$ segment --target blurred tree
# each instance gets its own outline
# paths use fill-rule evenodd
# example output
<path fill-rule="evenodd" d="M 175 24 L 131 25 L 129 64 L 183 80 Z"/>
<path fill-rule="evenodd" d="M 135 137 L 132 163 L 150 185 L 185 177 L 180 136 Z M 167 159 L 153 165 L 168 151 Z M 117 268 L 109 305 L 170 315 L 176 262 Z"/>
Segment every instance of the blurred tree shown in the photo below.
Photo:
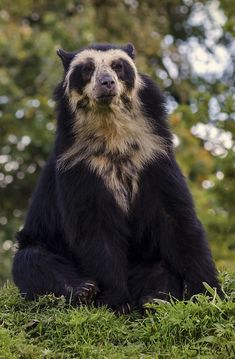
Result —
<path fill-rule="evenodd" d="M 234 77 L 235 44 L 234 35 L 235 30 L 234 5 L 232 0 L 215 1 L 171 0 L 164 1 L 144 0 L 102 0 L 74 1 L 60 0 L 53 2 L 46 0 L 19 0 L 15 2 L 1 0 L 0 9 L 0 146 L 0 199 L 1 203 L 0 222 L 0 281 L 10 277 L 11 256 L 14 251 L 14 234 L 22 224 L 27 204 L 39 173 L 46 159 L 52 145 L 55 127 L 54 103 L 52 97 L 53 89 L 61 77 L 62 69 L 55 53 L 59 46 L 71 51 L 93 42 L 134 43 L 138 52 L 137 65 L 140 70 L 151 75 L 166 92 L 169 106 L 170 120 L 174 131 L 177 156 L 193 192 L 200 217 L 207 228 L 217 262 L 222 265 L 234 266 L 235 240 L 235 188 L 234 184 L 235 170 L 234 160 L 235 150 L 233 139 L 235 134 Z"/>

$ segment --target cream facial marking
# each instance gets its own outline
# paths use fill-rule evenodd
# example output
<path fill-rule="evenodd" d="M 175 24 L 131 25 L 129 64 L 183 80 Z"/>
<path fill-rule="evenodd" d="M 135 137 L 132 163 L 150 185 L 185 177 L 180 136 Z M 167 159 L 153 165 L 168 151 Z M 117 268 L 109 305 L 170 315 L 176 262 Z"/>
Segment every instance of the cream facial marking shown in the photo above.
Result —
<path fill-rule="evenodd" d="M 113 49 L 105 51 L 100 51 L 92 49 L 88 49 L 78 53 L 72 61 L 68 72 L 66 76 L 64 84 L 66 91 L 65 91 L 69 99 L 71 106 L 72 110 L 75 111 L 77 102 L 85 97 L 89 97 L 89 103 L 91 107 L 96 105 L 97 89 L 98 82 L 97 80 L 102 73 L 106 73 L 112 78 L 116 85 L 116 97 L 112 100 L 116 103 L 125 90 L 127 96 L 129 91 L 125 88 L 125 84 L 119 79 L 116 72 L 111 66 L 113 62 L 122 59 L 126 61 L 131 67 L 134 73 L 135 81 L 133 88 L 134 91 L 137 91 L 142 86 L 142 82 L 137 72 L 136 66 L 133 61 L 128 55 L 125 51 L 117 49 Z M 71 75 L 78 65 L 85 64 L 88 60 L 93 62 L 95 69 L 90 80 L 84 88 L 81 94 L 70 88 L 70 77 Z"/>
<path fill-rule="evenodd" d="M 92 49 L 87 49 L 77 54 L 70 64 L 70 68 L 69 72 L 75 66 L 79 64 L 84 62 L 87 58 L 91 58 L 94 60 L 96 67 L 100 64 L 104 64 L 108 66 L 109 67 L 112 61 L 117 60 L 121 58 L 125 59 L 130 65 L 134 67 L 136 73 L 137 75 L 137 71 L 135 65 L 133 61 L 125 51 L 117 49 L 112 49 L 105 51 L 98 50 Z"/>

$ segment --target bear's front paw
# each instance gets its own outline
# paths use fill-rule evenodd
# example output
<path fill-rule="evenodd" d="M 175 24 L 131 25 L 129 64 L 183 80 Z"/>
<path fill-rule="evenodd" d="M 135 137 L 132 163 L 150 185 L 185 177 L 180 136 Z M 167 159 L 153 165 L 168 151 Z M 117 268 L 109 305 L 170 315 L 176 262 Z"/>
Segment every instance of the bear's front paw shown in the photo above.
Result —
<path fill-rule="evenodd" d="M 131 313 L 133 309 L 132 305 L 130 303 L 126 302 L 126 303 L 121 304 L 115 307 L 111 307 L 111 308 L 114 312 L 115 314 L 119 316 L 120 315 L 126 315 Z"/>
<path fill-rule="evenodd" d="M 91 280 L 87 280 L 87 281 L 82 282 L 79 286 L 74 289 L 73 297 L 73 301 L 78 305 L 87 304 L 91 304 L 94 299 L 99 291 L 99 289 L 95 281 Z"/>
<path fill-rule="evenodd" d="M 193 299 L 194 299 L 193 297 L 198 294 L 204 294 L 206 293 L 206 289 L 203 284 L 203 282 L 197 282 L 185 281 L 184 286 L 184 299 L 188 300 Z"/>

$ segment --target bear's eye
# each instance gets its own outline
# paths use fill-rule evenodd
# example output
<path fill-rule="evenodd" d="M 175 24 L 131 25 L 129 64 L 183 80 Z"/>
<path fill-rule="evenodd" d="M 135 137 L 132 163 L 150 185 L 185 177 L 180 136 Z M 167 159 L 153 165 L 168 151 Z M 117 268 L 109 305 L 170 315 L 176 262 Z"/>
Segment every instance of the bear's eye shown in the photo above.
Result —
<path fill-rule="evenodd" d="M 82 71 L 84 75 L 89 75 L 93 72 L 95 68 L 93 63 L 87 63 L 82 66 Z"/>
<path fill-rule="evenodd" d="M 114 71 L 121 72 L 123 69 L 123 65 L 122 61 L 116 61 L 112 63 L 112 68 Z"/>

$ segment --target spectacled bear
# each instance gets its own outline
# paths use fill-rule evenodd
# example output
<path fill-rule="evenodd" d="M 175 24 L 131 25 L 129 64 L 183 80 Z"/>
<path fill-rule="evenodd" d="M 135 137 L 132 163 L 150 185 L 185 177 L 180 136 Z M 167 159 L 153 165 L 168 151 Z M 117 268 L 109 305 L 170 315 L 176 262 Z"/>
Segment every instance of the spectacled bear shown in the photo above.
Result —
<path fill-rule="evenodd" d="M 218 287 L 217 274 L 203 228 L 195 212 L 193 201 L 185 180 L 175 160 L 171 134 L 166 118 L 166 104 L 163 94 L 149 77 L 138 72 L 135 63 L 135 50 L 133 45 L 117 46 L 99 43 L 75 52 L 57 51 L 64 68 L 64 78 L 55 91 L 57 106 L 57 131 L 54 145 L 31 200 L 24 227 L 17 235 L 19 248 L 13 263 L 13 278 L 21 293 L 29 299 L 52 292 L 57 296 L 63 295 L 78 304 L 92 302 L 98 305 L 106 305 L 118 313 L 127 313 L 133 308 L 139 308 L 154 298 L 167 299 L 171 296 L 178 299 L 187 298 L 204 291 L 203 281 L 214 287 Z"/>

